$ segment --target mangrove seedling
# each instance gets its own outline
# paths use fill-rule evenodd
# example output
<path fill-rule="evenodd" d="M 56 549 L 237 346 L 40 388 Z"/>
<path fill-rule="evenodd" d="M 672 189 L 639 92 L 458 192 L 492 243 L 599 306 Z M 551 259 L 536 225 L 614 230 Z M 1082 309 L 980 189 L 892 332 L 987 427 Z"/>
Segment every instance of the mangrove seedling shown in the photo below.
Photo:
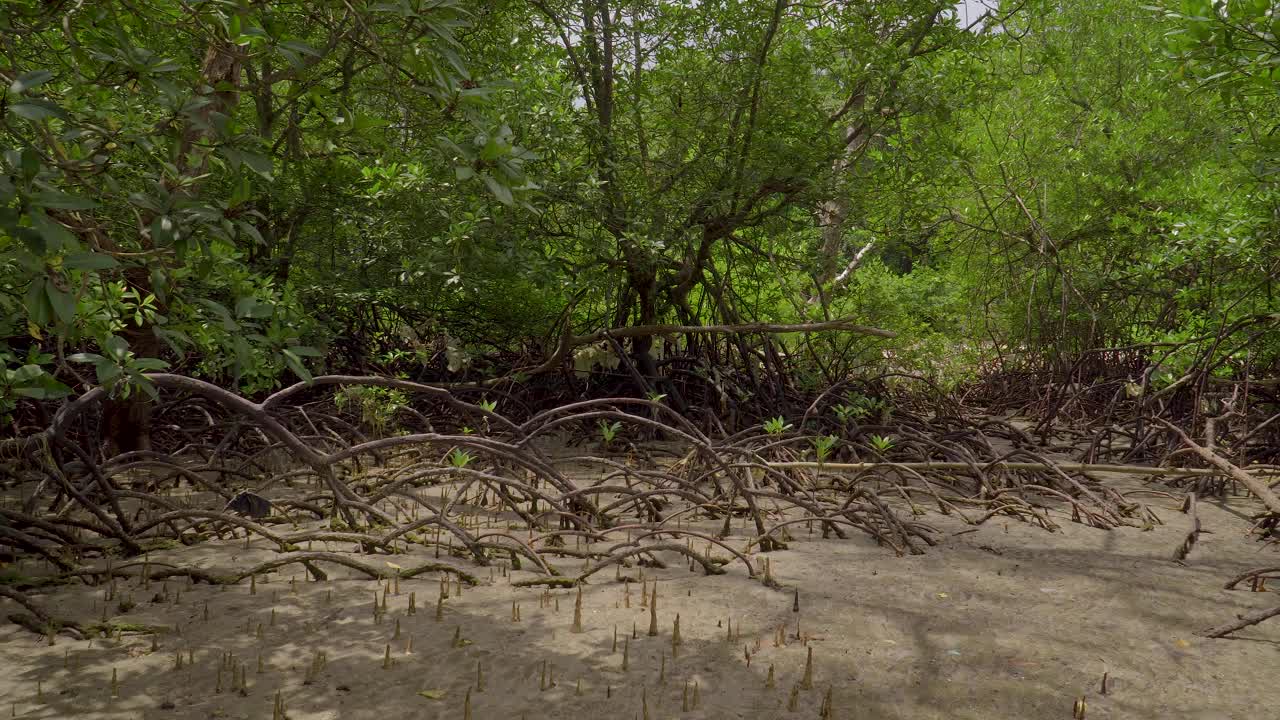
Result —
<path fill-rule="evenodd" d="M 622 421 L 617 421 L 610 423 L 602 419 L 598 423 L 602 444 L 607 447 L 613 443 L 622 427 Z"/>
<path fill-rule="evenodd" d="M 869 442 L 874 449 L 881 453 L 886 453 L 894 447 L 894 439 L 890 436 L 873 435 L 869 438 Z"/>
<path fill-rule="evenodd" d="M 838 438 L 832 435 L 815 436 L 812 440 L 816 458 L 819 465 L 823 464 L 829 456 L 831 451 L 837 443 Z"/>
<path fill-rule="evenodd" d="M 763 423 L 763 427 L 766 432 L 771 435 L 781 435 L 794 426 L 786 422 L 785 417 L 779 416 L 767 420 Z"/>

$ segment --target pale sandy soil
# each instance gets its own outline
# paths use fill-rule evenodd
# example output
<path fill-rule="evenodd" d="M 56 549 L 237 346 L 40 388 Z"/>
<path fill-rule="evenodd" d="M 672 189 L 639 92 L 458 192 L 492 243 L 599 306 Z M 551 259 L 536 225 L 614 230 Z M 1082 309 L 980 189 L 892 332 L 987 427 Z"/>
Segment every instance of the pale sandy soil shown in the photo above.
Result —
<path fill-rule="evenodd" d="M 13 624 L 0 624 L 0 710 L 22 718 L 271 718 L 277 690 L 293 720 L 463 719 L 465 693 L 482 667 L 485 689 L 471 695 L 472 718 L 641 718 L 646 704 L 649 718 L 817 718 L 824 694 L 831 689 L 834 718 L 1071 718 L 1073 700 L 1087 696 L 1087 718 L 1260 718 L 1280 716 L 1280 618 L 1241 631 L 1236 639 L 1206 640 L 1194 632 L 1280 601 L 1275 592 L 1223 591 L 1224 579 L 1249 568 L 1276 564 L 1276 553 L 1246 536 L 1248 503 L 1200 504 L 1206 533 L 1184 566 L 1168 560 L 1190 525 L 1167 499 L 1151 504 L 1166 524 L 1150 532 L 1093 530 L 1064 520 L 1058 534 L 999 519 L 972 533 L 950 518 L 928 517 L 945 534 L 942 543 L 924 556 L 896 557 L 862 536 L 826 541 L 800 530 L 788 550 L 769 554 L 779 590 L 747 577 L 739 563 L 717 578 L 691 573 L 677 557 L 667 569 L 644 568 L 645 580 L 659 578 L 658 637 L 648 637 L 649 610 L 639 607 L 639 585 L 631 584 L 631 608 L 623 607 L 624 587 L 609 570 L 596 575 L 584 594 L 584 633 L 572 633 L 574 590 L 555 590 L 560 607 L 540 607 L 543 589 L 511 587 L 510 580 L 457 558 L 445 559 L 478 575 L 483 583 L 445 601 L 444 620 L 434 620 L 438 575 L 402 581 L 383 621 L 375 624 L 371 604 L 380 584 L 331 565 L 328 582 L 310 582 L 290 568 L 257 585 L 221 589 L 170 580 L 168 602 L 152 603 L 162 584 L 123 588 L 139 605 L 116 619 L 178 627 L 182 633 L 162 635 L 154 652 L 150 635 L 89 642 L 60 637 L 54 646 Z M 243 567 L 273 556 L 266 547 L 227 541 L 174 552 L 168 558 L 212 568 Z M 66 587 L 36 597 L 59 615 L 87 619 L 100 617 L 102 588 Z M 230 672 L 214 691 L 225 652 L 246 663 L 248 694 L 230 691 Z M 813 689 L 799 690 L 795 712 L 786 710 L 792 687 L 801 679 L 808 648 L 813 648 Z M 302 684 L 315 652 L 327 654 L 327 665 L 311 685 Z M 698 707 L 681 712 L 685 684 L 697 683 Z M 175 670 L 174 652 L 194 650 L 195 665 Z M 683 643 L 672 658 L 672 623 L 678 613 Z M 624 673 L 621 650 L 634 625 L 638 628 Z M 1108 696 L 1098 692 L 1104 670 L 1114 682 Z M 787 646 L 774 646 L 778 626 L 787 626 Z M 406 614 L 410 591 L 417 593 L 418 613 Z M 541 690 L 544 662 L 556 685 Z M 119 698 L 110 698 L 112 671 L 118 673 Z M 511 620 L 511 602 L 520 602 L 522 621 Z M 0 617 L 19 608 L 0 599 Z M 416 558 L 396 555 L 395 563 L 411 567 Z M 729 618 L 740 637 L 726 639 Z M 577 569 L 581 561 L 564 559 L 565 570 Z M 456 630 L 467 643 L 450 648 Z M 797 587 L 801 612 L 791 610 Z M 765 686 L 772 665 L 776 686 Z M 383 668 L 388 644 L 393 665 Z M 808 646 L 795 638 L 797 622 Z"/>

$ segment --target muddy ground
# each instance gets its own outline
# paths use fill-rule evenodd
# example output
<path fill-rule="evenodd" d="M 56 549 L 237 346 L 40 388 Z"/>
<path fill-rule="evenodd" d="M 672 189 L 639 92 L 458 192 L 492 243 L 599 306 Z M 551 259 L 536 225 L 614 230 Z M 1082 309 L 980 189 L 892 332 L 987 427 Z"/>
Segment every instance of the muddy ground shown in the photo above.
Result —
<path fill-rule="evenodd" d="M 817 717 L 829 691 L 832 718 L 1071 718 L 1075 700 L 1086 697 L 1088 718 L 1261 718 L 1280 712 L 1280 618 L 1241 631 L 1232 639 L 1200 639 L 1196 631 L 1280 602 L 1275 591 L 1223 590 L 1225 579 L 1250 568 L 1277 564 L 1275 551 L 1247 535 L 1254 504 L 1241 498 L 1199 503 L 1206 532 L 1184 564 L 1170 559 L 1191 525 L 1171 498 L 1142 497 L 1165 523 L 1153 529 L 1091 530 L 1060 515 L 1058 533 L 998 518 L 976 530 L 932 512 L 927 520 L 941 530 L 941 543 L 922 556 L 897 557 L 863 536 L 824 540 L 798 526 L 788 549 L 768 554 L 777 589 L 751 578 L 735 560 L 720 577 L 691 572 L 678 556 L 665 569 L 634 567 L 594 575 L 583 593 L 583 632 L 573 632 L 575 590 L 515 587 L 534 573 L 477 567 L 461 558 L 443 558 L 481 581 L 443 600 L 443 620 L 434 617 L 440 577 L 433 572 L 391 587 L 387 613 L 376 621 L 372 607 L 386 585 L 330 565 L 328 582 L 311 582 L 297 565 L 249 584 L 222 588 L 180 580 L 122 585 L 107 612 L 117 620 L 170 627 L 163 635 L 124 634 L 119 640 L 46 640 L 12 624 L 0 625 L 0 702 L 20 718 L 272 718 L 278 692 L 292 720 L 463 719 L 469 687 L 472 718 L 752 718 Z M 151 561 L 222 569 L 250 566 L 275 554 L 263 541 L 228 540 L 154 554 Z M 103 587 L 64 586 L 35 597 L 58 615 L 92 620 L 103 616 Z M 648 636 L 651 610 L 640 605 L 640 577 L 658 581 L 657 637 Z M 363 557 L 408 567 L 433 556 Z M 1127 490 L 1144 487 L 1138 480 L 1112 476 L 1106 481 Z M 812 688 L 797 688 L 812 648 Z M 233 688 L 233 666 L 245 668 L 246 693 Z M 672 631 L 678 615 L 682 641 L 673 656 Z M 745 546 L 746 533 L 735 523 L 732 546 Z M 310 676 L 317 652 L 325 655 L 324 669 Z M 37 573 L 40 567 L 30 563 L 9 573 Z M 1111 678 L 1108 695 L 1099 693 L 1104 672 Z M 512 602 L 520 604 L 520 622 L 512 621 Z M 576 569 L 582 561 L 564 557 L 565 568 Z M 19 609 L 0 599 L 0 614 Z M 138 603 L 121 613 L 120 598 Z M 418 611 L 408 615 L 410 592 Z"/>

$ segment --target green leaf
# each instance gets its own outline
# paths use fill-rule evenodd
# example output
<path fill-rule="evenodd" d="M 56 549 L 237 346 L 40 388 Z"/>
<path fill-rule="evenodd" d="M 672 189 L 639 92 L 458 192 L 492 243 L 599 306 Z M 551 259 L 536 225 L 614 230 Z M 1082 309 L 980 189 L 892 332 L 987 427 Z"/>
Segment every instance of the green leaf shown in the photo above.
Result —
<path fill-rule="evenodd" d="M 91 200 L 56 191 L 44 191 L 33 194 L 30 199 L 34 205 L 46 208 L 66 210 L 86 210 L 98 207 L 97 203 Z"/>
<path fill-rule="evenodd" d="M 29 99 L 22 102 L 9 105 L 7 109 L 20 117 L 31 121 L 38 122 L 50 118 L 61 118 L 66 117 L 66 113 L 53 104 L 46 101 L 35 99 Z"/>
<path fill-rule="evenodd" d="M 144 376 L 136 373 L 131 373 L 131 377 L 135 386 L 142 390 L 153 401 L 158 399 L 158 392 L 153 383 Z"/>
<path fill-rule="evenodd" d="M 418 692 L 417 694 L 427 699 L 434 700 L 439 700 L 445 697 L 448 691 L 441 689 L 433 689 L 431 690 L 423 690 Z"/>
<path fill-rule="evenodd" d="M 95 364 L 105 362 L 106 358 L 99 354 L 83 352 L 73 354 L 68 357 L 68 360 L 72 362 Z"/>
<path fill-rule="evenodd" d="M 266 245 L 265 241 L 263 237 L 255 226 L 245 221 L 237 221 L 236 224 L 244 234 L 251 238 L 257 245 Z"/>
<path fill-rule="evenodd" d="M 97 379 L 100 385 L 107 386 L 111 385 L 115 380 L 121 376 L 123 372 L 119 366 L 109 361 L 105 361 L 95 364 L 95 370 Z"/>
<path fill-rule="evenodd" d="M 169 286 L 169 282 L 168 277 L 161 267 L 153 267 L 150 271 L 151 290 L 161 304 L 167 304 L 167 290 Z"/>
<path fill-rule="evenodd" d="M 234 188 L 231 196 L 228 200 L 228 208 L 234 208 L 246 202 L 251 198 L 252 186 L 250 176 L 244 174 L 236 184 Z"/>
<path fill-rule="evenodd" d="M 323 53 L 304 42 L 296 40 L 287 40 L 280 43 L 281 46 L 302 54 L 308 55 L 312 57 L 319 58 L 323 57 Z"/>
<path fill-rule="evenodd" d="M 46 398 L 50 399 L 68 396 L 72 392 L 70 387 L 58 380 L 52 374 L 45 373 L 37 379 L 37 383 L 45 390 Z"/>
<path fill-rule="evenodd" d="M 224 146 L 220 150 L 225 157 L 231 162 L 233 169 L 243 165 L 268 180 L 272 179 L 273 163 L 269 157 L 246 151 Z"/>
<path fill-rule="evenodd" d="M 39 365 L 31 364 L 27 364 L 13 372 L 12 383 L 17 384 L 26 384 L 31 382 L 45 372 Z"/>
<path fill-rule="evenodd" d="M 362 131 L 374 128 L 386 127 L 390 124 L 384 119 L 369 115 L 355 115 L 353 123 L 353 127 L 355 131 Z"/>
<path fill-rule="evenodd" d="M 451 48 L 445 47 L 439 47 L 438 51 L 449 63 L 460 77 L 464 78 L 468 78 L 469 74 L 459 55 Z"/>
<path fill-rule="evenodd" d="M 228 309 L 220 303 L 204 298 L 199 298 L 196 302 L 211 310 L 220 317 L 224 319 L 229 319 L 231 315 Z"/>
<path fill-rule="evenodd" d="M 39 172 L 41 165 L 40 155 L 33 147 L 27 147 L 22 150 L 20 159 L 21 169 L 23 174 L 23 178 L 27 180 L 33 179 Z"/>
<path fill-rule="evenodd" d="M 53 316 L 53 309 L 49 303 L 45 289 L 47 282 L 46 278 L 42 276 L 33 279 L 24 297 L 24 306 L 27 311 L 29 322 L 37 326 L 47 325 Z"/>
<path fill-rule="evenodd" d="M 27 214 L 32 227 L 40 236 L 47 252 L 57 252 L 64 249 L 73 249 L 77 247 L 76 237 L 60 223 L 50 218 L 45 213 L 35 210 Z"/>
<path fill-rule="evenodd" d="M 108 254 L 89 252 L 80 252 L 67 255 L 63 261 L 63 267 L 70 270 L 85 270 L 90 271 L 103 270 L 116 267 L 120 264 L 114 258 Z"/>
<path fill-rule="evenodd" d="M 169 365 L 166 361 L 156 358 L 139 358 L 130 364 L 135 370 L 151 371 L 167 369 Z"/>
<path fill-rule="evenodd" d="M 505 185 L 490 176 L 486 174 L 481 177 L 490 190 L 497 198 L 501 202 L 506 205 L 513 205 L 514 199 L 511 190 Z"/>
<path fill-rule="evenodd" d="M 509 152 L 509 146 L 495 138 L 490 138 L 480 150 L 479 155 L 482 160 L 490 162 L 496 160 Z"/>
<path fill-rule="evenodd" d="M 306 66 L 299 54 L 283 46 L 277 46 L 275 50 L 296 70 L 305 70 Z"/>
<path fill-rule="evenodd" d="M 297 354 L 287 349 L 280 351 L 288 367 L 300 378 L 306 382 L 311 382 L 312 376 L 303 364 Z"/>
<path fill-rule="evenodd" d="M 53 77 L 53 73 L 48 70 L 42 69 L 21 74 L 12 82 L 9 88 L 10 92 L 16 95 L 21 94 L 27 90 L 37 87 Z"/>
<path fill-rule="evenodd" d="M 274 309 L 271 304 L 259 302 L 255 297 L 249 296 L 245 296 L 236 301 L 236 316 L 240 318 L 270 318 L 274 311 Z"/>
<path fill-rule="evenodd" d="M 171 330 L 167 330 L 158 328 L 154 331 L 175 353 L 180 355 L 187 349 L 183 346 L 192 346 L 193 342 L 189 335 L 181 331 Z"/>
<path fill-rule="evenodd" d="M 175 237 L 176 226 L 172 218 L 166 215 L 162 215 L 157 217 L 152 221 L 150 230 L 152 242 L 156 245 L 162 247 L 166 247 L 172 244 Z"/>
<path fill-rule="evenodd" d="M 14 393 L 20 396 L 42 400 L 62 398 L 71 394 L 71 389 L 38 366 L 27 365 L 18 372 L 25 370 L 29 367 L 34 367 L 36 371 L 34 375 L 29 375 L 23 382 L 23 386 L 14 388 Z"/>
<path fill-rule="evenodd" d="M 487 104 L 490 100 L 496 89 L 489 87 L 481 87 L 479 88 L 471 88 L 462 90 L 459 94 L 460 103 L 477 106 Z"/>
<path fill-rule="evenodd" d="M 116 335 L 112 335 L 106 341 L 103 347 L 108 356 L 118 361 L 123 359 L 127 356 L 129 345 L 125 339 Z"/>
<path fill-rule="evenodd" d="M 76 317 L 76 298 L 70 293 L 59 290 L 51 283 L 46 283 L 45 287 L 50 305 L 54 310 L 59 320 L 65 323 L 71 323 Z"/>
<path fill-rule="evenodd" d="M 307 346 L 294 346 L 289 348 L 289 351 L 299 356 L 312 357 L 323 357 L 323 353 L 315 348 Z"/>
<path fill-rule="evenodd" d="M 25 227 L 16 227 L 11 230 L 26 246 L 30 253 L 29 257 L 33 259 L 25 264 L 38 268 L 43 268 L 43 262 L 39 256 L 43 256 L 48 250 L 47 242 L 40 233 L 31 228 Z"/>
<path fill-rule="evenodd" d="M 456 156 L 468 161 L 473 160 L 475 155 L 472 151 L 465 149 L 447 137 L 439 136 L 436 140 L 440 147 Z"/>

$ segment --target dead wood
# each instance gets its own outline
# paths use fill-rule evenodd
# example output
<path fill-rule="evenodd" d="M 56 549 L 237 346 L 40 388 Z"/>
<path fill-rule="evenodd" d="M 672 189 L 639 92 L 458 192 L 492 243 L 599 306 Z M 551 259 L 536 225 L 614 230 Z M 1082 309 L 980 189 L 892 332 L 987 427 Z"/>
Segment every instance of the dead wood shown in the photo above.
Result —
<path fill-rule="evenodd" d="M 1220 638 L 1239 630 L 1262 622 L 1270 618 L 1280 615 L 1280 606 L 1263 610 L 1241 616 L 1235 621 L 1201 631 L 1199 635 L 1209 638 Z"/>
<path fill-rule="evenodd" d="M 1267 484 L 1215 453 L 1195 442 L 1181 429 L 1169 422 L 1160 418 L 1156 418 L 1157 422 L 1172 431 L 1191 449 L 1203 459 L 1242 484 L 1251 492 L 1273 513 L 1280 515 L 1280 500 Z"/>

